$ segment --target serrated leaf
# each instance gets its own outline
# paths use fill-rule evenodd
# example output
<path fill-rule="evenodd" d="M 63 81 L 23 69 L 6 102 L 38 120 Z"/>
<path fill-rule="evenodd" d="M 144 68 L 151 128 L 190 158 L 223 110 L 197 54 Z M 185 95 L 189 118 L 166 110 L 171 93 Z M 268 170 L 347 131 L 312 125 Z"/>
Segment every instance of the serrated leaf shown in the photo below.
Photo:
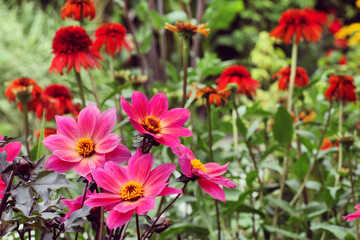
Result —
<path fill-rule="evenodd" d="M 21 211 L 27 216 L 31 215 L 31 211 L 34 201 L 30 186 L 26 186 L 24 187 L 20 187 L 15 189 L 10 192 L 11 196 L 16 200 L 17 204 L 19 204 L 23 206 L 18 206 Z"/>
<path fill-rule="evenodd" d="M 281 145 L 286 146 L 291 142 L 294 130 L 293 129 L 293 120 L 291 116 L 286 109 L 282 106 L 280 106 L 277 112 L 276 112 L 274 121 L 273 130 L 275 140 L 278 141 Z"/>
<path fill-rule="evenodd" d="M 72 213 L 67 221 L 65 221 L 64 226 L 65 231 L 70 229 L 76 226 L 81 225 L 83 221 L 77 221 L 79 220 L 83 217 L 85 217 L 89 215 L 90 213 L 91 207 L 83 206 L 82 208 Z"/>

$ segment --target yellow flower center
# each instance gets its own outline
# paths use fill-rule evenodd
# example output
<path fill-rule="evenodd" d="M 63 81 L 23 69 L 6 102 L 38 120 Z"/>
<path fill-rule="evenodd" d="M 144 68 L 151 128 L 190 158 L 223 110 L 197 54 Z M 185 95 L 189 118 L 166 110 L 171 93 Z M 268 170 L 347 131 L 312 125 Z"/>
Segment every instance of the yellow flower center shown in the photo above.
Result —
<path fill-rule="evenodd" d="M 160 120 L 158 118 L 151 116 L 147 116 L 145 120 L 143 121 L 142 121 L 141 125 L 143 126 L 145 130 L 149 131 L 151 133 L 155 134 L 160 132 L 160 126 L 161 128 Z"/>
<path fill-rule="evenodd" d="M 192 168 L 202 171 L 205 173 L 206 173 L 206 169 L 204 165 L 201 161 L 197 159 L 193 159 L 192 161 L 191 159 L 191 164 Z"/>
<path fill-rule="evenodd" d="M 130 201 L 135 201 L 142 197 L 144 192 L 143 186 L 137 182 L 135 181 L 130 181 L 121 187 L 121 195 L 123 200 Z"/>
<path fill-rule="evenodd" d="M 94 151 L 94 144 L 91 138 L 83 138 L 78 141 L 76 149 L 79 153 L 81 155 L 85 157 L 91 155 Z"/>

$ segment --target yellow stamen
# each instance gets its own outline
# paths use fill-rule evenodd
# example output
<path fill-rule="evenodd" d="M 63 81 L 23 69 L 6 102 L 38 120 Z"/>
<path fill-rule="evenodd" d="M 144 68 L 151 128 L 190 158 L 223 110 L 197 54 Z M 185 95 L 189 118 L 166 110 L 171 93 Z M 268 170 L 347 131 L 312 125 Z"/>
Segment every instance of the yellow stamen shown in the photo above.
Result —
<path fill-rule="evenodd" d="M 142 197 L 144 192 L 143 186 L 139 183 L 135 181 L 130 181 L 121 187 L 121 195 L 123 200 L 130 201 L 135 201 Z"/>
<path fill-rule="evenodd" d="M 79 153 L 81 155 L 85 157 L 91 155 L 94 151 L 94 144 L 91 138 L 83 138 L 78 141 L 76 149 Z"/>
<path fill-rule="evenodd" d="M 146 130 L 154 134 L 159 133 L 160 131 L 161 123 L 160 125 L 160 120 L 158 118 L 151 116 L 147 116 L 146 118 L 141 124 L 144 128 Z"/>
<path fill-rule="evenodd" d="M 202 171 L 205 173 L 206 173 L 206 169 L 204 165 L 201 161 L 197 159 L 193 159 L 192 161 L 191 159 L 191 164 L 192 168 Z"/>

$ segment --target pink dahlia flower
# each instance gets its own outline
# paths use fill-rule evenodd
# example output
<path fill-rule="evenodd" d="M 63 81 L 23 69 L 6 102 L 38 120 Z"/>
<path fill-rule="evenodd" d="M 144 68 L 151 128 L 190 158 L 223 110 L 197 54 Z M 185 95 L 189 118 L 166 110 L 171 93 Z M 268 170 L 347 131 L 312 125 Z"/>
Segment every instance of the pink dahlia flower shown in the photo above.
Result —
<path fill-rule="evenodd" d="M 357 210 L 353 213 L 349 214 L 349 215 L 341 217 L 344 219 L 347 219 L 348 223 L 350 221 L 352 221 L 360 217 L 360 205 L 355 206 L 355 209 L 359 209 Z"/>
<path fill-rule="evenodd" d="M 4 181 L 3 181 L 1 177 L 0 178 L 0 199 L 2 199 L 4 195 L 4 193 L 3 193 L 6 189 L 6 185 Z"/>
<path fill-rule="evenodd" d="M 21 150 L 21 146 L 22 146 L 20 142 L 11 142 L 4 147 L 0 147 L 0 152 L 6 152 L 7 156 L 6 160 L 9 162 L 11 162 L 15 159 L 14 158 L 18 156 Z M 4 140 L 3 139 L 2 135 L 0 133 L 0 141 Z"/>
<path fill-rule="evenodd" d="M 104 169 L 97 169 L 92 171 L 92 175 L 97 185 L 109 193 L 101 193 L 89 196 L 89 199 L 85 201 L 85 205 L 91 207 L 105 206 L 111 204 L 115 205 L 110 211 L 106 221 L 107 226 L 111 229 L 119 227 L 123 225 L 130 220 L 134 212 L 140 215 L 144 215 L 150 210 L 154 208 L 156 201 L 154 197 L 181 193 L 181 190 L 168 187 L 169 182 L 167 182 L 168 178 L 175 169 L 177 165 L 166 163 L 161 165 L 152 170 L 154 159 L 151 153 L 144 154 L 138 149 L 129 161 L 128 166 L 120 166 L 112 162 L 105 163 Z"/>
<path fill-rule="evenodd" d="M 229 179 L 222 176 L 219 176 L 225 173 L 229 163 L 222 166 L 216 163 L 211 162 L 211 163 L 204 164 L 194 156 L 193 152 L 189 149 L 183 145 L 178 148 L 171 148 L 173 153 L 179 157 L 178 161 L 182 172 L 185 176 L 191 179 L 196 179 L 203 190 L 215 199 L 226 202 L 224 190 L 218 185 L 221 185 L 227 188 L 233 188 L 237 185 Z"/>
<path fill-rule="evenodd" d="M 168 111 L 168 101 L 164 93 L 156 94 L 149 102 L 147 98 L 142 92 L 135 91 L 132 95 L 131 102 L 132 106 L 121 96 L 121 106 L 130 118 L 131 123 L 136 130 L 142 134 L 145 134 L 153 136 L 156 142 L 172 147 L 176 147 L 180 145 L 180 141 L 179 136 L 188 137 L 193 135 L 191 131 L 181 126 L 190 118 L 190 111 L 183 108 L 175 108 Z"/>
<path fill-rule="evenodd" d="M 97 168 L 101 168 L 106 161 L 113 161 L 117 163 L 122 163 L 127 161 L 131 155 L 129 150 L 123 145 L 119 143 L 121 139 L 117 134 L 111 133 L 116 123 L 116 109 L 111 109 L 107 110 L 100 114 L 100 110 L 93 104 L 90 104 L 80 112 L 78 118 L 78 123 L 73 118 L 65 116 L 56 116 L 57 130 L 57 134 L 51 135 L 43 140 L 44 145 L 53 153 L 47 160 L 45 164 L 45 169 L 63 173 L 72 169 L 79 174 L 91 181 L 90 172 Z"/>

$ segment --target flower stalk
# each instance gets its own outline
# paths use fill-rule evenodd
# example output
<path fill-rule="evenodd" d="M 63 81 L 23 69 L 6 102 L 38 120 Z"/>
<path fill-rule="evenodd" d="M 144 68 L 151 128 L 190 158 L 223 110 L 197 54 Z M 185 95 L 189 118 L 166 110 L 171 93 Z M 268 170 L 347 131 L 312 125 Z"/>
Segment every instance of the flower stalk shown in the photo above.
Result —
<path fill-rule="evenodd" d="M 89 67 L 88 71 L 89 77 L 90 78 L 93 91 L 93 95 L 94 94 L 97 107 L 100 108 L 100 102 L 97 89 L 94 77 L 93 76 L 91 69 Z"/>
<path fill-rule="evenodd" d="M 337 169 L 338 173 L 336 177 L 335 184 L 335 186 L 338 186 L 340 178 L 340 176 L 339 171 L 340 173 L 342 168 L 343 162 L 343 155 L 342 146 L 343 145 L 339 144 L 338 151 L 338 165 Z M 342 133 L 343 115 L 343 100 L 340 100 L 339 103 L 339 111 L 338 128 L 338 134 L 340 138 L 342 137 Z"/>
<path fill-rule="evenodd" d="M 28 100 L 24 100 L 26 101 L 22 101 L 23 109 L 24 120 L 25 134 L 25 143 L 28 156 L 30 153 L 30 149 L 28 140 L 29 136 L 29 129 L 28 112 Z"/>
<path fill-rule="evenodd" d="M 287 110 L 290 114 L 291 113 L 292 103 L 292 99 L 293 95 L 295 78 L 296 72 L 297 59 L 298 49 L 298 45 L 295 41 L 295 37 L 294 36 L 292 46 L 291 65 L 290 79 L 289 84 L 289 88 L 287 104 Z"/>
<path fill-rule="evenodd" d="M 185 106 L 187 95 L 187 77 L 188 59 L 188 49 L 189 41 L 186 37 L 182 37 L 181 39 L 182 45 L 182 50 L 183 68 L 183 89 L 182 103 L 181 105 L 183 109 Z"/>
<path fill-rule="evenodd" d="M 81 77 L 80 73 L 75 70 L 73 71 L 75 71 L 75 75 L 77 83 L 79 88 L 79 92 L 83 108 L 85 105 L 86 107 L 85 95 L 83 86 Z"/>

